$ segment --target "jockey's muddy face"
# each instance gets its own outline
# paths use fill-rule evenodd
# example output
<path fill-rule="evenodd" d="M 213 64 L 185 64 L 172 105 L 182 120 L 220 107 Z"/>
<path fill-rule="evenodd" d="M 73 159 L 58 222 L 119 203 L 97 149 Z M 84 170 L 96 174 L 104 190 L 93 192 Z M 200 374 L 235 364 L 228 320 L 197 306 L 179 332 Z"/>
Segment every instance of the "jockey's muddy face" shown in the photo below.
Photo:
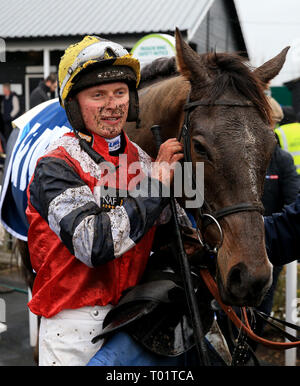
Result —
<path fill-rule="evenodd" d="M 115 82 L 106 84 L 94 86 L 83 90 L 78 93 L 76 97 L 80 107 L 83 120 L 87 129 L 105 138 L 113 138 L 120 134 L 124 126 L 127 119 L 129 104 L 129 90 L 127 84 L 122 82 Z"/>

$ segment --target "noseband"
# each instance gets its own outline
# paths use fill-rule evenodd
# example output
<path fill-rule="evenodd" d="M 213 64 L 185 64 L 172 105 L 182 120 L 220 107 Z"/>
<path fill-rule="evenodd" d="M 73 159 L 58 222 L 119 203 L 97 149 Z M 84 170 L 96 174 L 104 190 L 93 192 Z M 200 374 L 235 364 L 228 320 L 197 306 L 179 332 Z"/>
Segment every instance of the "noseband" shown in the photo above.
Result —
<path fill-rule="evenodd" d="M 263 206 L 260 202 L 252 203 L 245 202 L 222 208 L 216 211 L 213 211 L 209 204 L 203 199 L 203 206 L 197 209 L 199 218 L 201 221 L 203 231 L 210 224 L 214 223 L 217 227 L 220 236 L 220 240 L 219 244 L 212 248 L 202 240 L 198 227 L 197 226 L 198 237 L 202 246 L 209 250 L 209 252 L 216 255 L 223 242 L 223 232 L 218 220 L 235 213 L 255 211 L 263 214 Z M 184 153 L 184 158 L 185 162 L 192 162 L 191 152 L 190 113 L 195 107 L 202 106 L 219 106 L 242 107 L 252 107 L 255 105 L 250 101 L 245 101 L 244 103 L 238 102 L 234 102 L 223 100 L 219 100 L 213 103 L 201 100 L 190 102 L 190 97 L 188 97 L 187 102 L 184 106 L 184 112 L 185 112 L 183 125 L 178 139 L 180 142 L 183 137 Z M 194 173 L 193 171 L 189 177 L 192 181 L 193 189 L 197 190 L 196 181 Z M 204 214 L 204 207 L 209 212 Z M 200 191 L 196 192 L 200 195 Z"/>

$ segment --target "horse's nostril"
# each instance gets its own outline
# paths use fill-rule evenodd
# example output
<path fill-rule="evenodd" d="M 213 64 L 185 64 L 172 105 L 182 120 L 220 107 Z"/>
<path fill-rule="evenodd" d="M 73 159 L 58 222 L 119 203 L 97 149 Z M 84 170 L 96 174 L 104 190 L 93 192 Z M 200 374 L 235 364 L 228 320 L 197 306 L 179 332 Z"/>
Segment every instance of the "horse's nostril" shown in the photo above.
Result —
<path fill-rule="evenodd" d="M 262 275 L 252 276 L 249 272 L 248 268 L 242 263 L 233 266 L 228 274 L 227 287 L 227 291 L 233 302 L 239 302 L 243 303 L 251 302 L 249 303 L 260 301 L 261 296 L 264 292 L 268 284 L 269 280 L 268 275 Z"/>
<path fill-rule="evenodd" d="M 245 294 L 245 288 L 247 287 L 248 283 L 247 275 L 245 271 L 247 271 L 246 267 L 244 265 L 240 264 L 238 265 L 233 267 L 230 272 L 228 278 L 228 289 L 231 294 L 237 297 L 243 297 Z"/>
<path fill-rule="evenodd" d="M 242 281 L 241 278 L 241 273 L 240 269 L 236 267 L 236 268 L 233 269 L 230 276 L 231 282 L 233 284 L 240 285 Z"/>

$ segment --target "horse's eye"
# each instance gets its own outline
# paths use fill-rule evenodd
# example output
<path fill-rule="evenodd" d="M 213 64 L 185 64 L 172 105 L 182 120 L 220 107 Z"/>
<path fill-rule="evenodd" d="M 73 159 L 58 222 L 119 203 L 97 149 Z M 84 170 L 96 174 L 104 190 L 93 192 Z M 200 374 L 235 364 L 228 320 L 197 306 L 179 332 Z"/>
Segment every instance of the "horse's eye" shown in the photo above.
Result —
<path fill-rule="evenodd" d="M 203 157 L 207 157 L 207 152 L 205 148 L 200 142 L 196 141 L 194 141 L 194 148 L 196 153 Z"/>

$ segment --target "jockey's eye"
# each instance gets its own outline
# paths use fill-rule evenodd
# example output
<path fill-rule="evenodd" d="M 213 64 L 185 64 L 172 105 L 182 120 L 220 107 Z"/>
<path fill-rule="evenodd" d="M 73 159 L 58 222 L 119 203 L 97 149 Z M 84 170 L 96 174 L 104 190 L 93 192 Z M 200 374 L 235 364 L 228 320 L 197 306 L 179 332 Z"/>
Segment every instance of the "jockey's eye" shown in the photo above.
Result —
<path fill-rule="evenodd" d="M 205 148 L 199 141 L 195 140 L 193 140 L 194 148 L 195 152 L 202 157 L 207 158 L 208 158 L 208 156 L 207 152 Z"/>
<path fill-rule="evenodd" d="M 125 95 L 126 95 L 126 90 L 124 89 L 120 89 L 116 91 L 115 94 L 115 95 L 120 97 L 121 95 L 121 97 Z"/>
<path fill-rule="evenodd" d="M 92 96 L 95 98 L 99 98 L 104 97 L 104 93 L 99 91 L 95 92 Z"/>

